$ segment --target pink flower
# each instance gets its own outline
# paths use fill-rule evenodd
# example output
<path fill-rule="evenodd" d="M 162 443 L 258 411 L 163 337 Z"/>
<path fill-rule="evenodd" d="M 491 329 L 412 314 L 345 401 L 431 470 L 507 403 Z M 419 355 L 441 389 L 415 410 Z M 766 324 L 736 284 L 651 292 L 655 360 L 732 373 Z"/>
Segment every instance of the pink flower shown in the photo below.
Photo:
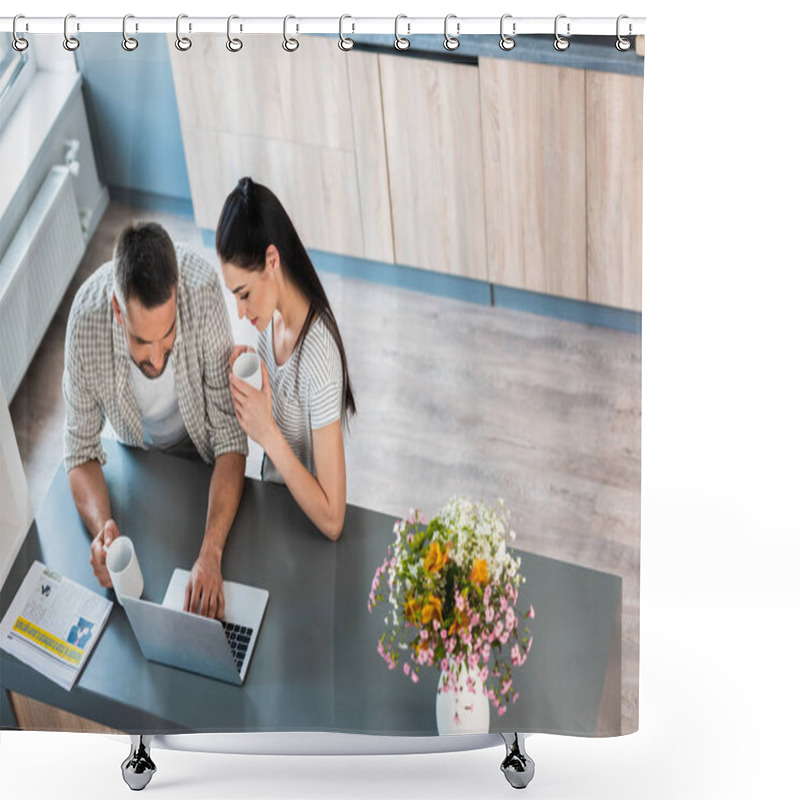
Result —
<path fill-rule="evenodd" d="M 503 716 L 506 712 L 508 707 L 504 706 L 499 706 L 497 709 L 498 717 L 499 717 Z"/>
<path fill-rule="evenodd" d="M 516 616 L 512 607 L 508 607 L 506 611 L 506 615 L 505 622 L 506 628 L 510 630 L 514 627 L 516 620 Z"/>
<path fill-rule="evenodd" d="M 512 680 L 509 678 L 502 686 L 500 692 L 503 695 L 507 695 L 510 690 L 512 686 Z"/>
<path fill-rule="evenodd" d="M 429 636 L 428 630 L 423 628 L 420 632 L 420 639 L 423 641 L 427 641 Z"/>
<path fill-rule="evenodd" d="M 508 604 L 506 599 L 503 595 L 500 598 L 500 610 L 501 612 L 505 612 L 507 608 Z"/>
<path fill-rule="evenodd" d="M 414 684 L 418 683 L 419 679 L 418 675 L 416 672 L 412 672 L 411 675 L 411 679 Z"/>
<path fill-rule="evenodd" d="M 521 659 L 522 655 L 519 648 L 518 644 L 514 644 L 511 650 L 511 662 L 512 666 L 517 666 L 521 663 Z"/>
<path fill-rule="evenodd" d="M 519 693 L 516 693 L 513 695 L 512 702 L 516 703 L 519 698 Z"/>
<path fill-rule="evenodd" d="M 530 607 L 526 615 L 528 618 L 533 619 L 535 615 L 534 609 L 532 605 L 530 605 Z"/>
<path fill-rule="evenodd" d="M 490 644 L 485 644 L 481 651 L 481 657 L 484 662 L 488 662 L 490 657 L 491 651 Z"/>
<path fill-rule="evenodd" d="M 465 606 L 465 601 L 463 596 L 461 593 L 457 593 L 456 596 L 455 603 L 457 610 L 462 611 Z"/>
<path fill-rule="evenodd" d="M 403 670 L 405 675 L 408 676 L 410 671 L 410 668 L 409 663 L 405 662 L 403 666 Z"/>
<path fill-rule="evenodd" d="M 490 602 L 491 597 L 492 589 L 491 585 L 488 585 L 484 591 L 483 599 L 484 605 L 488 607 Z"/>
<path fill-rule="evenodd" d="M 489 607 L 488 607 L 486 611 L 485 618 L 488 623 L 491 623 L 494 619 L 494 610 L 491 606 Z"/>

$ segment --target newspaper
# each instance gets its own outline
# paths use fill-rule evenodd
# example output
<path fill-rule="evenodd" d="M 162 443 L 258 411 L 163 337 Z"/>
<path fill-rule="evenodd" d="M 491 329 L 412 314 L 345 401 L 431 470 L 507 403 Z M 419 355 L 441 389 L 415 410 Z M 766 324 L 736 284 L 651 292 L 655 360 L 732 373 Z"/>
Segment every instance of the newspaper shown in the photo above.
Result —
<path fill-rule="evenodd" d="M 35 561 L 15 596 L 0 625 L 0 648 L 13 655 L 68 691 L 72 688 L 95 645 L 107 621 L 112 608 L 110 601 Z"/>

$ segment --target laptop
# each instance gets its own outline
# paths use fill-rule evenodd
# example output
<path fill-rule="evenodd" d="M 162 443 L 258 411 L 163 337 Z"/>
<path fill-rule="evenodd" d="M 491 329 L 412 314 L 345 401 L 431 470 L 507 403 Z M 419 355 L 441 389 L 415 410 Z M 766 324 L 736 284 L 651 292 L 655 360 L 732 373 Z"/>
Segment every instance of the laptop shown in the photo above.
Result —
<path fill-rule="evenodd" d="M 197 673 L 233 684 L 242 685 L 244 681 L 269 598 L 268 590 L 228 581 L 223 582 L 225 609 L 222 621 L 183 611 L 185 589 L 190 573 L 182 569 L 175 569 L 162 604 L 123 596 L 118 599 L 125 610 L 143 655 L 149 660 Z"/>

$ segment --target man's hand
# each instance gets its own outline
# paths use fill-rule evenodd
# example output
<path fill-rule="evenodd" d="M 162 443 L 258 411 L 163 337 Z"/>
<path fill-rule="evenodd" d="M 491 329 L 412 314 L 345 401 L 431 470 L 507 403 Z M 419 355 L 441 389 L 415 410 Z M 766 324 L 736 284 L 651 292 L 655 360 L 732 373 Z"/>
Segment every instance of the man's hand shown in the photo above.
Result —
<path fill-rule="evenodd" d="M 221 618 L 224 612 L 224 605 L 223 582 L 221 570 L 221 553 L 218 557 L 202 549 L 193 567 L 186 587 L 185 594 L 184 610 L 210 617 Z"/>
<path fill-rule="evenodd" d="M 90 561 L 95 575 L 102 587 L 110 588 L 112 584 L 106 564 L 106 554 L 105 547 L 108 547 L 114 540 L 120 536 L 120 532 L 116 524 L 113 519 L 108 519 L 104 524 L 92 541 Z"/>

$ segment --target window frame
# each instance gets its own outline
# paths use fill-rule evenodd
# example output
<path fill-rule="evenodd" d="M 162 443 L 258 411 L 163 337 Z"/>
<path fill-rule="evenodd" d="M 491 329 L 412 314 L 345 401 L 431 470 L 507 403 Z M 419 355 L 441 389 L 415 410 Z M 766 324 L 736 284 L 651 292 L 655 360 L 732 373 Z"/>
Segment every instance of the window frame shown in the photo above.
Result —
<path fill-rule="evenodd" d="M 0 93 L 0 132 L 4 128 L 35 76 L 37 69 L 35 56 L 30 52 L 31 48 L 21 53 L 14 51 L 11 44 L 12 38 L 12 33 L 5 33 L 0 35 L 7 38 L 8 48 L 19 57 L 17 65 L 14 69 L 9 81 Z"/>

